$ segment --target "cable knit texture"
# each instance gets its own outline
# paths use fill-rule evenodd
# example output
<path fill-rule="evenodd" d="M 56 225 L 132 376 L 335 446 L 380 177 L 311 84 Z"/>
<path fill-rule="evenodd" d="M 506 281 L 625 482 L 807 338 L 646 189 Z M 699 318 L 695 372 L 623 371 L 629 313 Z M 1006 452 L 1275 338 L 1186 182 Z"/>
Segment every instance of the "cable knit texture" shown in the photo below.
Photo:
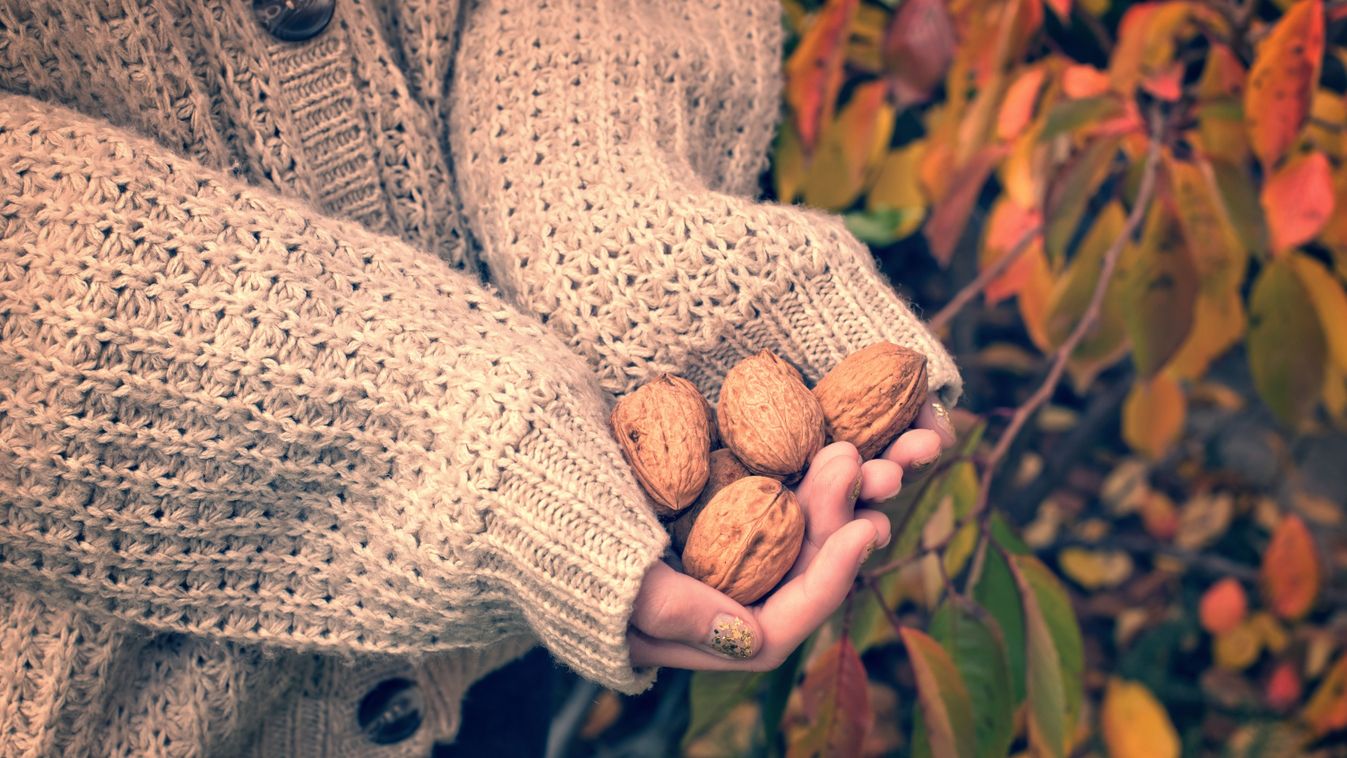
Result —
<path fill-rule="evenodd" d="M 648 687 L 654 672 L 631 669 L 624 633 L 640 580 L 667 543 L 605 427 L 612 398 L 663 370 L 684 374 L 712 399 L 726 370 L 743 356 L 769 347 L 816 379 L 848 352 L 883 338 L 917 347 L 931 358 L 932 389 L 954 402 L 960 385 L 952 363 L 834 217 L 753 200 L 779 108 L 780 25 L 777 1 L 645 5 L 619 0 L 532 3 L 338 0 L 330 27 L 306 43 L 271 39 L 242 0 L 0 0 L 0 755 L 422 755 L 456 731 L 459 700 L 470 683 L 538 641 L 580 674 L 627 693 Z M 424 724 L 408 741 L 383 747 L 367 741 L 354 716 L 363 693 L 389 676 L 415 680 L 425 693 Z"/>

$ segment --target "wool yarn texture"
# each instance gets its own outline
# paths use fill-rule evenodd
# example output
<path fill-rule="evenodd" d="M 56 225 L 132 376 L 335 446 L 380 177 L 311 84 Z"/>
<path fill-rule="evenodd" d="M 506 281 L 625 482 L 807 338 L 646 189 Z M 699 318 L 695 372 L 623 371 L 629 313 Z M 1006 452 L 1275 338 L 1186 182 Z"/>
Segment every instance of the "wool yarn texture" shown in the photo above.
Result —
<path fill-rule="evenodd" d="M 836 217 L 756 199 L 779 111 L 782 31 L 777 0 L 729 3 L 338 1 L 329 27 L 303 43 L 271 38 L 245 0 L 0 0 L 0 755 L 304 755 L 423 756 L 458 730 L 459 703 L 469 684 L 537 643 L 577 673 L 626 694 L 645 690 L 656 673 L 631 667 L 625 632 L 641 579 L 668 544 L 605 425 L 613 398 L 666 371 L 688 377 L 710 399 L 729 366 L 770 348 L 815 381 L 852 350 L 886 339 L 929 356 L 931 390 L 951 404 L 961 392 L 956 366 Z M 363 693 L 389 677 L 409 678 L 425 693 L 424 724 L 396 745 L 371 745 L 352 714 Z"/>

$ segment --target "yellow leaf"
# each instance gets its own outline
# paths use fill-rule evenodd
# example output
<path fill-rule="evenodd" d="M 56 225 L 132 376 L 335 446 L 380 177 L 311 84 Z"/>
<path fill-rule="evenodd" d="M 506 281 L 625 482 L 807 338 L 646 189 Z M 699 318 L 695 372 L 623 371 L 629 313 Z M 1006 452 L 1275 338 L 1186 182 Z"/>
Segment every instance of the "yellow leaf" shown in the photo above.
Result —
<path fill-rule="evenodd" d="M 839 210 L 852 204 L 859 195 L 869 174 L 882 155 L 891 135 L 895 117 L 895 110 L 886 100 L 885 85 L 881 80 L 860 85 L 835 121 L 824 125 L 818 148 L 810 166 L 803 189 L 804 199 L 809 205 L 830 210 Z"/>
<path fill-rule="evenodd" d="M 1049 302 L 1046 325 L 1047 335 L 1054 346 L 1062 344 L 1082 318 L 1098 282 L 1104 257 L 1108 247 L 1121 235 L 1125 222 L 1125 214 L 1119 202 L 1108 203 L 1100 212 L 1079 246 L 1078 252 L 1054 287 Z M 1108 285 L 1097 322 L 1073 353 L 1069 366 L 1077 387 L 1082 387 L 1100 371 L 1114 363 L 1126 354 L 1127 340 L 1123 314 L 1123 278 L 1115 275 Z"/>
<path fill-rule="evenodd" d="M 1014 139 L 1009 153 L 998 169 L 998 175 L 1006 195 L 1018 205 L 1029 208 L 1042 208 L 1048 160 L 1049 146 L 1040 142 L 1042 127 L 1041 120 Z"/>
<path fill-rule="evenodd" d="M 1304 0 L 1293 5 L 1274 26 L 1272 31 L 1258 46 L 1245 94 L 1245 118 L 1253 149 L 1266 170 L 1270 170 L 1294 142 L 1310 111 L 1315 84 L 1318 80 L 1324 44 L 1324 14 L 1321 0 Z"/>
<path fill-rule="evenodd" d="M 1298 515 L 1292 514 L 1284 517 L 1274 533 L 1264 556 L 1260 575 L 1264 594 L 1273 611 L 1283 619 L 1294 620 L 1305 615 L 1312 607 L 1319 591 L 1320 579 L 1320 567 L 1315 543 L 1307 528 Z"/>
<path fill-rule="evenodd" d="M 1123 437 L 1133 449 L 1155 459 L 1161 458 L 1179 437 L 1182 431 L 1186 415 L 1186 399 L 1178 381 L 1167 372 L 1162 372 L 1148 381 L 1138 379 L 1132 386 L 1124 403 L 1122 427 Z"/>
<path fill-rule="evenodd" d="M 1321 735 L 1347 727 L 1347 655 L 1343 655 L 1332 668 L 1308 703 L 1303 713 L 1303 718 L 1317 734 Z"/>
<path fill-rule="evenodd" d="M 1178 735 L 1164 707 L 1143 684 L 1114 678 L 1109 683 L 1105 694 L 1101 715 L 1103 736 L 1110 758 L 1177 758 L 1180 754 L 1180 743 Z"/>
<path fill-rule="evenodd" d="M 1199 278 L 1199 290 L 1222 296 L 1237 291 L 1243 280 L 1248 257 L 1248 250 L 1242 243 L 1221 197 L 1211 165 L 1203 159 L 1181 160 L 1166 152 L 1164 163 L 1177 217 Z"/>
<path fill-rule="evenodd" d="M 1183 344 L 1192 328 L 1198 283 L 1198 275 L 1176 212 L 1168 202 L 1160 201 L 1151 206 L 1140 243 L 1125 256 L 1123 271 L 1125 299 L 1124 318 L 1133 348 L 1133 361 L 1140 377 L 1147 378 L 1155 375 L 1176 353 Z"/>
<path fill-rule="evenodd" d="M 1091 590 L 1118 586 L 1128 579 L 1133 571 L 1134 565 L 1129 553 L 1115 550 L 1092 550 L 1070 547 L 1062 550 L 1058 557 L 1059 565 L 1064 573 L 1083 588 Z"/>
<path fill-rule="evenodd" d="M 1339 371 L 1347 372 L 1347 293 L 1331 271 L 1317 260 L 1301 253 L 1293 253 L 1289 260 L 1316 311 L 1327 345 L 1329 355 Z"/>
<path fill-rule="evenodd" d="M 1204 376 L 1211 362 L 1241 342 L 1246 332 L 1247 320 L 1243 301 L 1237 290 L 1221 294 L 1209 293 L 1200 289 L 1194 304 L 1193 326 L 1183 345 L 1171 360 L 1167 369 L 1179 378 L 1195 380 Z"/>
<path fill-rule="evenodd" d="M 1289 643 L 1289 637 L 1284 627 L 1279 623 L 1275 617 L 1265 611 L 1261 611 L 1249 617 L 1249 626 L 1253 629 L 1269 652 L 1275 655 L 1281 653 Z"/>
<path fill-rule="evenodd" d="M 926 142 L 918 141 L 888 153 L 880 163 L 875 179 L 867 195 L 867 208 L 872 211 L 888 208 L 926 207 L 927 199 L 920 184 L 920 167 L 926 152 Z"/>
<path fill-rule="evenodd" d="M 1027 280 L 1019 290 L 1017 303 L 1021 317 L 1032 340 L 1037 347 L 1046 353 L 1051 350 L 1051 344 L 1046 331 L 1046 318 L 1049 301 L 1054 284 L 1054 277 L 1040 243 L 1035 242 L 1023 256 L 1032 260 Z"/>
<path fill-rule="evenodd" d="M 1320 150 L 1335 158 L 1341 159 L 1344 155 L 1341 124 L 1347 123 L 1347 103 L 1340 94 L 1324 89 L 1317 89 L 1314 94 L 1311 110 L 1311 118 L 1306 127 L 1303 143 L 1307 149 Z"/>
<path fill-rule="evenodd" d="M 1256 661 L 1262 652 L 1263 639 L 1258 630 L 1253 627 L 1248 620 L 1215 637 L 1213 645 L 1213 656 L 1217 665 L 1235 671 L 1246 669 Z"/>

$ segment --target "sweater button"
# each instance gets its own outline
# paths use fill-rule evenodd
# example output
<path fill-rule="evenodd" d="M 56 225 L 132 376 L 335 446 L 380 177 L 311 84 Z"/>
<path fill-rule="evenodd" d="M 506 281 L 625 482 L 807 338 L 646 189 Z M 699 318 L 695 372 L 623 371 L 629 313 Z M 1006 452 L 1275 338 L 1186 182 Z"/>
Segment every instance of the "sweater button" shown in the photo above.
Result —
<path fill-rule="evenodd" d="M 388 745 L 402 742 L 414 734 L 422 723 L 424 708 L 423 697 L 417 684 L 405 678 L 391 678 L 378 684 L 364 696 L 358 706 L 357 715 L 359 727 L 370 742 L 380 745 Z"/>
<path fill-rule="evenodd" d="M 254 14 L 263 27 L 273 36 L 282 41 L 294 42 L 308 40 L 319 34 L 329 23 L 333 14 L 335 0 L 253 0 L 253 8 Z"/>

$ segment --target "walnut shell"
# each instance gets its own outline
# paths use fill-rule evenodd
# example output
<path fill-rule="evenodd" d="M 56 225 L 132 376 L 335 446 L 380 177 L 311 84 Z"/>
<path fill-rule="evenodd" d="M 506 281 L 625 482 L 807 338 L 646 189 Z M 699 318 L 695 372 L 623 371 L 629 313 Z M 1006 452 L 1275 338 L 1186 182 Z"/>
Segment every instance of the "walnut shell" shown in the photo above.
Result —
<path fill-rule="evenodd" d="M 664 374 L 617 401 L 610 417 L 610 424 L 624 455 L 634 470 L 637 479 L 655 504 L 657 515 L 668 516 L 676 514 L 694 502 L 708 479 L 711 441 L 709 404 L 692 383 L 680 377 Z"/>
<path fill-rule="evenodd" d="M 735 481 L 751 475 L 728 448 L 719 448 L 710 453 L 710 471 L 707 483 L 696 501 L 682 512 L 675 520 L 667 525 L 675 550 L 681 553 L 693 526 L 699 515 L 709 501 L 722 489 Z"/>
<path fill-rule="evenodd" d="M 833 441 L 849 441 L 858 448 L 862 459 L 870 459 L 882 452 L 916 417 L 927 395 L 927 358 L 919 352 L 891 343 L 881 342 L 859 350 L 846 358 L 817 383 L 813 391 L 824 412 L 829 436 Z"/>
<path fill-rule="evenodd" d="M 697 519 L 688 537 L 682 556 L 685 572 L 743 604 L 755 602 L 775 587 L 792 567 L 802 547 L 805 527 L 804 516 L 793 492 L 776 480 L 759 476 L 750 476 L 731 483 L 712 497 Z"/>
<path fill-rule="evenodd" d="M 797 370 L 770 351 L 764 351 L 741 361 L 728 371 L 720 391 L 717 416 L 723 442 L 750 472 L 760 475 L 781 478 L 788 483 L 795 482 L 825 441 L 825 422 L 822 407 L 803 381 Z"/>

